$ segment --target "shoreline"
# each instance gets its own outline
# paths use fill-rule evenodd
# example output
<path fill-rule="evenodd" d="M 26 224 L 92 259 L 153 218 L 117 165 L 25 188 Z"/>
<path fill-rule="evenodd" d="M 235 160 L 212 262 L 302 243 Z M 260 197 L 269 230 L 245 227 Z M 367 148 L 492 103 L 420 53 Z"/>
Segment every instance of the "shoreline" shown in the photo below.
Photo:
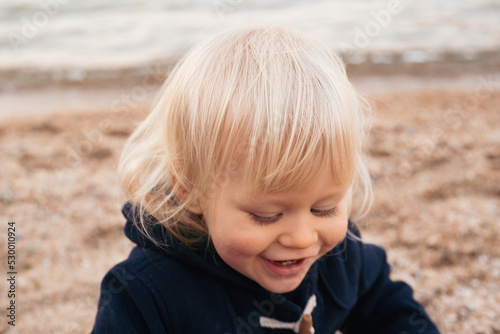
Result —
<path fill-rule="evenodd" d="M 476 71 L 493 72 L 500 72 L 500 50 L 494 49 L 453 51 L 449 50 L 428 50 L 422 49 L 400 50 L 368 50 L 352 48 L 354 49 L 333 50 L 344 62 L 349 72 L 363 75 L 370 74 L 384 75 L 397 74 L 403 74 L 417 76 L 435 75 L 452 76 L 466 72 Z M 178 61 L 185 55 L 181 51 L 176 54 L 160 59 L 131 63 L 127 65 L 105 65 L 85 66 L 73 65 L 59 66 L 49 65 L 12 67 L 0 65 L 0 92 L 41 87 L 48 85 L 58 85 L 63 86 L 72 85 L 76 86 L 87 83 L 104 83 L 111 85 L 134 82 L 146 76 L 159 80 L 172 70 Z"/>
<path fill-rule="evenodd" d="M 108 78 L 85 79 L 73 81 L 48 81 L 43 85 L 38 85 L 17 89 L 0 90 L 0 120 L 5 120 L 38 115 L 47 115 L 63 113 L 95 112 L 105 110 L 118 110 L 138 108 L 148 108 L 154 99 L 164 79 L 173 66 L 164 63 L 149 71 L 145 70 L 132 75 L 114 79 Z M 435 62 L 419 64 L 347 64 L 346 69 L 354 85 L 362 95 L 367 95 L 411 91 L 434 90 L 461 90 L 468 91 L 481 88 L 486 85 L 489 90 L 500 89 L 500 61 L 493 61 L 481 63 L 473 62 L 455 62 L 445 63 Z"/>

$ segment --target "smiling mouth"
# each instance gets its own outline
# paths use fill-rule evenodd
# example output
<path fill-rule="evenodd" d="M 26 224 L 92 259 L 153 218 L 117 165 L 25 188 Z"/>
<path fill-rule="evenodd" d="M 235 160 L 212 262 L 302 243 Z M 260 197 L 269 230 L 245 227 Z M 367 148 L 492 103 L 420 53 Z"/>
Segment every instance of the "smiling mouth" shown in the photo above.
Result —
<path fill-rule="evenodd" d="M 307 267 L 309 262 L 308 258 L 304 258 L 291 260 L 287 260 L 281 261 L 262 258 L 264 266 L 275 276 L 282 278 L 293 277 L 300 274 Z"/>

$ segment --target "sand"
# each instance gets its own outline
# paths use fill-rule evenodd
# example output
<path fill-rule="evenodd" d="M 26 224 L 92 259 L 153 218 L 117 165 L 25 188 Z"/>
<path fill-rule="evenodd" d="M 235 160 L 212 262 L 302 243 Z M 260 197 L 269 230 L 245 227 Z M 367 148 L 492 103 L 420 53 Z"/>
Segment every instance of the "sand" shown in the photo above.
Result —
<path fill-rule="evenodd" d="M 375 107 L 374 123 L 367 146 L 368 164 L 374 183 L 376 199 L 371 214 L 359 223 L 364 237 L 387 248 L 393 279 L 402 279 L 412 285 L 417 299 L 424 305 L 443 333 L 500 333 L 500 217 L 500 87 L 485 84 L 477 77 L 470 88 L 456 89 L 443 88 L 400 90 L 380 90 L 368 97 Z M 106 109 L 89 113 L 66 113 L 4 118 L 0 122 L 0 248 L 6 257 L 8 221 L 16 221 L 17 314 L 15 330 L 8 326 L 5 314 L 8 301 L 4 283 L 0 292 L 1 315 L 0 333 L 88 333 L 92 327 L 96 311 L 100 281 L 109 268 L 126 257 L 133 246 L 122 233 L 124 221 L 120 211 L 124 198 L 118 186 L 115 170 L 124 141 L 139 121 L 145 117 L 148 108 L 136 108 L 126 111 Z"/>

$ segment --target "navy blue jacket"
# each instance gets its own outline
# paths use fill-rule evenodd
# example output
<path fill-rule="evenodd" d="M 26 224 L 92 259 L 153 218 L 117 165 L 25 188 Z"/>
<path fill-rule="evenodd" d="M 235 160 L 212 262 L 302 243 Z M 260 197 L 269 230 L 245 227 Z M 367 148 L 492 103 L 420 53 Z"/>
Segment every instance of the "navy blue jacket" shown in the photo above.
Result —
<path fill-rule="evenodd" d="M 104 333 L 251 334 L 263 333 L 290 334 L 295 332 L 290 329 L 273 329 L 260 327 L 266 318 L 285 323 L 296 323 L 301 317 L 308 302 L 314 298 L 315 306 L 312 311 L 313 325 L 315 334 L 328 334 L 340 330 L 344 333 L 386 333 L 395 334 L 418 333 L 439 333 L 421 306 L 413 299 L 411 288 L 404 283 L 391 281 L 385 253 L 381 248 L 357 241 L 349 237 L 314 264 L 299 287 L 290 293 L 278 294 L 269 292 L 253 281 L 228 266 L 210 245 L 197 250 L 192 250 L 170 234 L 160 224 L 150 229 L 154 237 L 169 244 L 160 248 L 143 236 L 133 223 L 133 217 L 130 204 L 126 204 L 122 210 L 127 220 L 125 231 L 128 238 L 137 244 L 128 259 L 112 268 L 103 279 L 97 315 L 93 333 Z M 354 225 L 350 224 L 351 231 L 358 233 Z"/>

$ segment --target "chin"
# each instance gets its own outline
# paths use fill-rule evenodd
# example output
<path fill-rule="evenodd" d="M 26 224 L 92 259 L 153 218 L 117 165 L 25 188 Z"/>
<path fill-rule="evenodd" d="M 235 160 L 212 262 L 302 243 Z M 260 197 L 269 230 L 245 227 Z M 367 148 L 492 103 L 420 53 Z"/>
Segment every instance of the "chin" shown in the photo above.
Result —
<path fill-rule="evenodd" d="M 299 279 L 297 278 L 292 281 L 288 282 L 283 281 L 273 282 L 269 284 L 264 284 L 264 282 L 260 283 L 258 282 L 262 287 L 271 292 L 281 294 L 290 292 L 296 289 L 301 283 L 304 277 L 302 277 Z"/>

